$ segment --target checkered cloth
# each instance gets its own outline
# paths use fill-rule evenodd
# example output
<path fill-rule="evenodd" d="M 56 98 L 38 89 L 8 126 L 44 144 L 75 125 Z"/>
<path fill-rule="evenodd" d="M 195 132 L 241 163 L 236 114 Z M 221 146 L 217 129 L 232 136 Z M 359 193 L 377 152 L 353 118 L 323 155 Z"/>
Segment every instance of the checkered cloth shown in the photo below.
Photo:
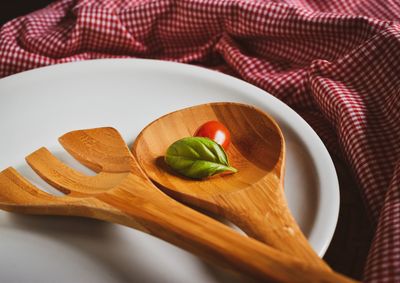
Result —
<path fill-rule="evenodd" d="M 368 282 L 400 282 L 400 76 L 400 0 L 327 0 L 323 1 L 315 0 L 141 0 L 60 0 L 43 9 L 5 24 L 0 30 L 0 77 L 46 65 L 97 58 L 124 57 L 144 57 L 197 64 L 235 75 L 271 93 L 288 104 L 304 117 L 320 135 L 331 153 L 343 157 L 358 182 L 361 194 L 375 230 L 375 235 L 365 269 L 364 280 Z"/>

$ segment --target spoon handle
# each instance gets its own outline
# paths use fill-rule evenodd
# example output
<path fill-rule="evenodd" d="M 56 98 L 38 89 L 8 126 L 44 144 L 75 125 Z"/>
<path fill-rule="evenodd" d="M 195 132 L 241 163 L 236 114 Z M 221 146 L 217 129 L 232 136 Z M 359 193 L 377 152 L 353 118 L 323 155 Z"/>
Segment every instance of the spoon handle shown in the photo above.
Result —
<path fill-rule="evenodd" d="M 276 249 L 300 259 L 303 262 L 325 270 L 331 270 L 329 266 L 316 254 L 310 245 L 290 212 L 284 195 L 282 186 L 273 189 L 268 188 L 268 184 L 262 184 L 254 188 L 254 191 L 250 186 L 249 190 L 240 191 L 229 195 L 221 196 L 218 202 L 224 207 L 225 217 L 234 223 L 250 236 Z M 257 203 L 262 205 L 256 205 Z"/>
<path fill-rule="evenodd" d="M 127 226 L 141 229 L 143 231 L 173 244 L 206 259 L 234 270 L 239 271 L 262 281 L 277 282 L 356 282 L 335 272 L 329 272 L 306 265 L 291 256 L 278 251 L 255 240 L 241 235 L 222 224 L 175 201 L 167 198 L 156 205 L 152 202 L 142 202 L 125 190 L 118 189 L 95 197 L 121 212 L 116 214 L 110 211 L 110 215 L 106 217 L 106 220 Z"/>

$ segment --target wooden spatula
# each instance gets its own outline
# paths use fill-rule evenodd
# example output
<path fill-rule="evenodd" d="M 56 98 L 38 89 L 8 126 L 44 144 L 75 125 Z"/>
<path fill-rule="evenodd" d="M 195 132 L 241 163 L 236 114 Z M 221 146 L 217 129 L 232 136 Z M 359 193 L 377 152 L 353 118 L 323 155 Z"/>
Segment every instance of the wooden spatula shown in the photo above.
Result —
<path fill-rule="evenodd" d="M 143 129 L 135 141 L 132 150 L 139 163 L 146 173 L 160 188 L 173 197 L 185 203 L 222 215 L 241 228 L 249 235 L 275 248 L 299 258 L 303 261 L 327 270 L 328 266 L 312 249 L 289 211 L 284 195 L 283 188 L 285 161 L 285 143 L 283 134 L 275 121 L 265 113 L 251 106 L 237 103 L 211 103 L 188 108 L 168 114 L 156 120 Z M 233 166 L 239 170 L 237 174 L 213 177 L 206 180 L 191 180 L 174 174 L 160 162 L 169 145 L 181 138 L 193 135 L 198 127 L 209 120 L 217 120 L 223 123 L 231 132 L 232 142 L 228 149 L 228 156 Z"/>
<path fill-rule="evenodd" d="M 240 235 L 223 225 L 175 201 L 157 189 L 142 171 L 117 131 L 111 128 L 94 129 L 70 132 L 59 139 L 82 163 L 98 170 L 99 174 L 95 176 L 86 176 L 60 162 L 46 149 L 42 148 L 27 157 L 27 161 L 41 177 L 68 195 L 60 197 L 49 195 L 32 185 L 11 167 L 0 172 L 0 208 L 8 211 L 33 214 L 79 216 L 94 218 L 121 224 L 137 229 L 160 238 L 216 263 L 247 274 L 263 281 L 290 282 L 355 282 L 341 275 L 312 268 L 289 256 L 264 245 L 257 241 Z"/>

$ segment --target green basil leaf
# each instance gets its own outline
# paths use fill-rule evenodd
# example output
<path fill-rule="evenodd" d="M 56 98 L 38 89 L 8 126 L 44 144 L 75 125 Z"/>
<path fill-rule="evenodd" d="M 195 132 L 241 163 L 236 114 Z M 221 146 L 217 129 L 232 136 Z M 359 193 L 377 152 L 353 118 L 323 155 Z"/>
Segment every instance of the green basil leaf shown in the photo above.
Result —
<path fill-rule="evenodd" d="M 165 158 L 165 162 L 175 171 L 189 178 L 199 179 L 207 177 L 227 171 L 233 172 L 237 172 L 237 170 L 229 165 L 226 153 L 222 147 L 211 139 L 202 137 L 187 137 L 174 142 L 167 150 Z"/>

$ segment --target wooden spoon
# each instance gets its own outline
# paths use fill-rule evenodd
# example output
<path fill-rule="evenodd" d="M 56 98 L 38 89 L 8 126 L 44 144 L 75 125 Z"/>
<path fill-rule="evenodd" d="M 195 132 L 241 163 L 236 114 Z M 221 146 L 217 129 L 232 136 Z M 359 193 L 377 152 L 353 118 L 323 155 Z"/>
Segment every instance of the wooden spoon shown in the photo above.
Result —
<path fill-rule="evenodd" d="M 168 114 L 156 120 L 143 129 L 133 145 L 132 150 L 140 165 L 148 176 L 164 191 L 173 197 L 185 203 L 222 215 L 242 229 L 249 235 L 267 244 L 288 254 L 293 255 L 310 264 L 329 270 L 328 266 L 312 249 L 290 213 L 283 192 L 283 182 L 285 163 L 285 144 L 283 135 L 277 123 L 269 116 L 263 112 L 251 106 L 237 103 L 211 103 L 188 108 Z M 228 149 L 227 153 L 232 165 L 239 170 L 236 174 L 221 176 L 217 176 L 204 180 L 193 180 L 179 176 L 170 170 L 163 162 L 163 157 L 169 145 L 181 138 L 193 135 L 198 127 L 209 120 L 217 120 L 223 123 L 231 132 L 232 142 Z"/>
<path fill-rule="evenodd" d="M 36 172 L 45 180 L 68 195 L 60 197 L 47 194 L 28 182 L 13 167 L 0 172 L 0 208 L 8 211 L 33 214 L 77 216 L 89 217 L 121 224 L 138 229 L 167 241 L 202 257 L 244 273 L 263 281 L 290 282 L 353 282 L 352 280 L 335 273 L 312 268 L 291 257 L 250 238 L 242 236 L 222 224 L 175 201 L 156 188 L 143 172 L 133 157 L 117 131 L 111 128 L 105 128 L 70 132 L 59 139 L 64 147 L 80 161 L 101 173 L 95 176 L 87 176 L 65 165 L 44 148 L 37 151 L 27 157 L 27 161 Z"/>

